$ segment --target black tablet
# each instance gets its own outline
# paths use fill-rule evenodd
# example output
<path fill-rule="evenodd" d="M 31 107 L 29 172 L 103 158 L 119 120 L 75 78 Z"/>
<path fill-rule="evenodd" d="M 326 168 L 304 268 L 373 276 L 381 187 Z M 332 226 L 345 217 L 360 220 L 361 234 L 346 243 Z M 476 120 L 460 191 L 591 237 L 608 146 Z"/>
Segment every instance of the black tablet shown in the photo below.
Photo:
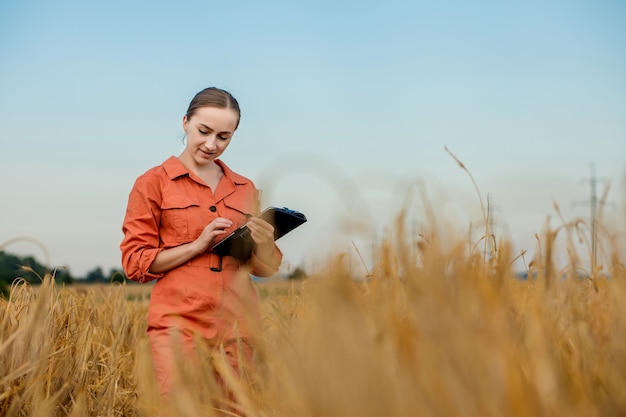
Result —
<path fill-rule="evenodd" d="M 242 260 L 246 260 L 250 257 L 255 245 L 250 235 L 250 231 L 245 223 L 223 239 L 216 243 L 211 249 L 212 252 L 223 256 L 232 256 Z M 286 208 L 268 207 L 258 217 L 270 223 L 274 228 L 274 240 L 278 239 L 302 224 L 307 221 L 305 215 L 297 211 Z"/>

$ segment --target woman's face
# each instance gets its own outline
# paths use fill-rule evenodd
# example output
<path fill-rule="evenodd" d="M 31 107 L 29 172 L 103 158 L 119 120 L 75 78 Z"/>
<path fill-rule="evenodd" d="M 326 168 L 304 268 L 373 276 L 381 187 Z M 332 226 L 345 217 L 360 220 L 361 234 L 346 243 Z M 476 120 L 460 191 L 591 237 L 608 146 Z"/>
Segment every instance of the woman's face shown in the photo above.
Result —
<path fill-rule="evenodd" d="M 229 144 L 238 124 L 238 116 L 237 112 L 229 108 L 205 107 L 201 107 L 196 109 L 191 118 L 183 117 L 183 125 L 187 138 L 187 144 L 184 152 L 199 166 L 205 165 L 211 163 L 222 154 Z"/>

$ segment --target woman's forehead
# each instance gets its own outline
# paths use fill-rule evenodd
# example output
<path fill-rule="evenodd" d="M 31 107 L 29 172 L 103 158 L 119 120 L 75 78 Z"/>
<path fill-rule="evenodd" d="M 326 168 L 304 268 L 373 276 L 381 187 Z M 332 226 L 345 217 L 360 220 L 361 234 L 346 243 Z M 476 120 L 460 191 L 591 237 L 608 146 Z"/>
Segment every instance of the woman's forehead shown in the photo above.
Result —
<path fill-rule="evenodd" d="M 238 121 L 238 115 L 236 111 L 230 108 L 221 108 L 209 106 L 197 108 L 191 119 L 195 122 L 203 124 L 214 129 L 229 129 L 234 130 Z"/>

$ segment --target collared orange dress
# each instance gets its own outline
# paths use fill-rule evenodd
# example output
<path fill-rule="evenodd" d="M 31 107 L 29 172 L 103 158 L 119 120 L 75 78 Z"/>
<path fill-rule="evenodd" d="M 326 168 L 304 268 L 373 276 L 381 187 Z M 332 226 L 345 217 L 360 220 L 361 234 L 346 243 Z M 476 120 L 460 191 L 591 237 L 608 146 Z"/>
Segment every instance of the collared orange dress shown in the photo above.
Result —
<path fill-rule="evenodd" d="M 225 173 L 214 191 L 177 159 L 173 155 L 162 164 L 149 170 L 137 179 L 130 193 L 123 228 L 124 237 L 120 246 L 122 253 L 122 266 L 128 278 L 140 282 L 157 280 L 151 293 L 147 321 L 147 333 L 149 337 L 155 374 L 162 393 L 168 393 L 170 389 L 174 350 L 173 332 L 186 350 L 193 350 L 193 335 L 201 335 L 211 346 L 222 346 L 235 366 L 239 360 L 233 343 L 238 336 L 246 343 L 261 325 L 257 294 L 248 273 L 258 276 L 270 276 L 277 272 L 283 256 L 276 246 L 272 265 L 266 264 L 254 255 L 245 263 L 229 256 L 220 257 L 208 251 L 165 273 L 153 274 L 148 270 L 160 251 L 194 241 L 211 221 L 218 217 L 229 218 L 233 223 L 224 236 L 247 222 L 250 217 L 258 213 L 258 192 L 252 181 L 232 171 L 220 160 L 215 161 Z M 251 352 L 249 344 L 244 343 L 247 356 Z"/>

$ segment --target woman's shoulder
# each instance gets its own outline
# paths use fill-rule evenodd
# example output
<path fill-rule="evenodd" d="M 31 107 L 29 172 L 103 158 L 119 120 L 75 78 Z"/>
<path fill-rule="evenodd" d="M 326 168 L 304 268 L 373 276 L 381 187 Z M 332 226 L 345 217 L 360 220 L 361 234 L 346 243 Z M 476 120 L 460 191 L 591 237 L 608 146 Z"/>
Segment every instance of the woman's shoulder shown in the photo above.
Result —
<path fill-rule="evenodd" d="M 176 159 L 173 155 L 161 164 L 154 166 L 148 169 L 136 178 L 135 186 L 148 186 L 161 184 L 176 176 Z"/>
<path fill-rule="evenodd" d="M 138 176 L 137 180 L 141 179 L 144 180 L 148 179 L 152 179 L 165 176 L 176 176 L 181 169 L 184 168 L 180 162 L 176 157 L 172 156 L 160 164 L 152 167 L 146 170 L 145 172 Z"/>

